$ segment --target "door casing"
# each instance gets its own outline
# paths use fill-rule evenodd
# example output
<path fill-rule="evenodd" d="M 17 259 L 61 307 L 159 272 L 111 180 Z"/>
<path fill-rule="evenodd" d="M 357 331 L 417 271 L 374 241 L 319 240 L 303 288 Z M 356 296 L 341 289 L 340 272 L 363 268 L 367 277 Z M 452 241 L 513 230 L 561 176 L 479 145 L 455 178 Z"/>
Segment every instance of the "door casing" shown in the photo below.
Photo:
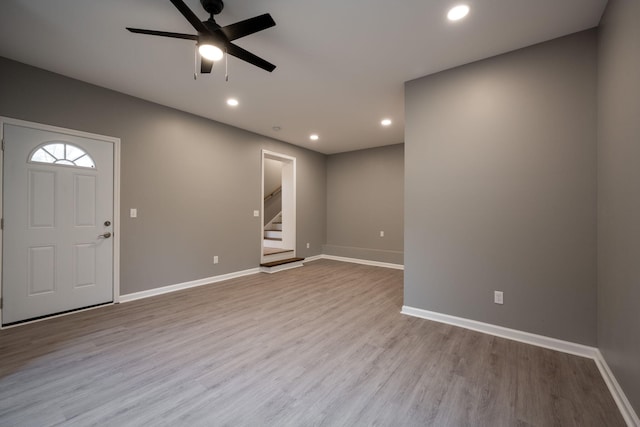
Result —
<path fill-rule="evenodd" d="M 0 116 L 0 140 L 4 141 L 4 128 L 5 124 L 21 126 L 45 131 L 61 133 L 79 137 L 94 139 L 113 144 L 113 211 L 113 289 L 114 303 L 120 303 L 120 187 L 120 146 L 121 142 L 119 138 L 84 132 L 76 130 L 53 126 Z M 3 198 L 4 186 L 3 177 L 4 149 L 0 153 L 0 212 L 3 212 Z M 3 230 L 0 228 L 0 280 L 2 276 L 3 259 L 2 258 Z M 18 326 L 67 314 L 66 312 L 61 314 L 49 316 L 43 319 L 38 319 L 24 322 L 14 326 Z M 0 281 L 0 299 L 2 301 L 2 293 L 3 287 Z M 2 317 L 2 304 L 0 304 L 0 320 Z M 0 324 L 0 329 L 5 328 Z"/>
<path fill-rule="evenodd" d="M 296 223 L 296 212 L 297 204 L 296 200 L 297 184 L 296 158 L 291 156 L 286 155 L 263 149 L 261 153 L 261 199 L 260 204 L 261 208 L 260 233 L 260 250 L 261 262 L 265 261 L 263 238 L 264 231 L 264 159 L 270 159 L 279 161 L 283 163 L 282 176 L 282 202 L 283 224 L 283 246 L 293 248 L 293 257 L 295 257 L 297 252 Z"/>

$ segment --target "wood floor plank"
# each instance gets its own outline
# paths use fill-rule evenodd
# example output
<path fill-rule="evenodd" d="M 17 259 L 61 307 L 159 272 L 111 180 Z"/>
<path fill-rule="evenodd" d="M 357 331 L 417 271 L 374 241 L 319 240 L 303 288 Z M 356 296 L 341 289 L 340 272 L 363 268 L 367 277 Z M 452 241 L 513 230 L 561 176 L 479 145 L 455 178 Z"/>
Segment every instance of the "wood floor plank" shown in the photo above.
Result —
<path fill-rule="evenodd" d="M 403 272 L 398 270 L 324 260 L 308 263 L 302 268 L 271 274 L 258 274 L 170 294 L 97 309 L 0 331 L 0 426 L 200 426 L 624 426 L 624 422 L 593 361 L 471 331 L 399 314 L 403 300 Z"/>

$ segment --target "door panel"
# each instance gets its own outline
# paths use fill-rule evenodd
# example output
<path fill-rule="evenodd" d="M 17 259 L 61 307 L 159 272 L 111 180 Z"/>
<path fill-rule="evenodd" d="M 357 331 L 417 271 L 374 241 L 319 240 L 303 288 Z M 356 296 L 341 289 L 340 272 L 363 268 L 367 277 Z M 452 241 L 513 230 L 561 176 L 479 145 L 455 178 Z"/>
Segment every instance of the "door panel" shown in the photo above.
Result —
<path fill-rule="evenodd" d="M 113 240 L 102 235 L 112 231 L 112 226 L 105 226 L 105 221 L 113 222 L 113 167 L 114 145 L 108 142 L 10 124 L 3 127 L 5 144 L 3 167 L 3 223 L 2 293 L 3 297 L 2 323 L 6 324 L 113 301 Z M 37 151 L 41 153 L 31 162 L 31 154 Z M 80 167 L 76 165 L 91 165 L 90 157 L 96 167 Z M 85 156 L 74 165 L 74 161 L 85 152 Z M 57 158 L 56 163 L 42 163 L 43 159 L 50 162 Z M 50 147 L 43 155 L 41 147 Z"/>
<path fill-rule="evenodd" d="M 74 209 L 75 215 L 75 227 L 84 226 L 96 227 L 96 178 L 93 176 L 88 176 L 76 174 L 74 177 L 75 185 Z"/>
<path fill-rule="evenodd" d="M 32 296 L 55 292 L 55 246 L 47 246 L 45 247 L 34 247 L 28 248 L 28 287 L 28 296 Z"/>
<path fill-rule="evenodd" d="M 29 170 L 29 192 L 28 196 L 29 206 L 29 224 L 31 228 L 53 228 L 55 225 L 55 199 L 56 175 L 55 171 Z"/>
<path fill-rule="evenodd" d="M 96 274 L 96 244 L 79 244 L 75 246 L 74 256 L 75 254 L 74 263 L 75 276 L 74 285 L 76 287 L 95 286 L 97 281 Z"/>

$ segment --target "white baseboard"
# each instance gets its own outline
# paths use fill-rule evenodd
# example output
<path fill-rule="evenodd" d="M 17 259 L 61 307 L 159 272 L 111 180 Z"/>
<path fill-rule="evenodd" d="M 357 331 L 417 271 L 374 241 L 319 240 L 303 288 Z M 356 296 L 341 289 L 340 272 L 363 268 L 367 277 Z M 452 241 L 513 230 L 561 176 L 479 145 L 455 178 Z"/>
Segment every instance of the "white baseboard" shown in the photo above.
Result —
<path fill-rule="evenodd" d="M 204 285 L 216 283 L 222 281 L 254 274 L 261 272 L 261 268 L 250 269 L 196 280 L 162 287 L 148 290 L 119 296 L 118 302 L 124 303 L 140 299 L 168 293 Z M 321 259 L 326 259 L 345 262 L 374 266 L 404 270 L 403 265 L 351 258 L 348 258 L 322 254 L 306 258 L 302 263 L 315 261 Z"/>
<path fill-rule="evenodd" d="M 597 348 L 513 329 L 430 311 L 403 305 L 401 313 L 407 315 L 452 325 L 516 341 L 566 353 L 593 359 L 601 374 L 621 413 L 629 427 L 640 427 L 638 417 L 600 352 Z"/>
<path fill-rule="evenodd" d="M 164 294 L 190 288 L 216 283 L 222 281 L 254 274 L 261 272 L 260 267 L 247 270 L 216 276 L 196 280 L 162 287 L 148 290 L 119 296 L 118 302 L 124 303 L 140 299 Z M 306 258 L 303 263 L 315 261 L 321 259 L 326 259 L 345 262 L 374 266 L 404 270 L 403 265 L 351 258 L 348 258 L 322 254 Z"/>
<path fill-rule="evenodd" d="M 311 262 L 322 259 L 322 255 L 314 255 L 316 256 L 306 257 L 303 262 L 304 263 Z"/>
<path fill-rule="evenodd" d="M 603 356 L 601 352 L 598 349 L 596 356 L 594 359 L 599 370 L 613 397 L 624 419 L 629 427 L 640 427 L 640 419 L 634 410 L 632 406 L 615 377 Z"/>
<path fill-rule="evenodd" d="M 367 260 L 351 258 L 328 255 L 322 254 L 324 255 L 320 255 L 318 259 L 325 259 L 358 264 L 373 266 L 395 269 L 404 270 L 404 265 Z"/>
<path fill-rule="evenodd" d="M 597 348 L 530 333 L 477 321 L 425 310 L 407 306 L 403 306 L 402 311 L 403 314 L 453 325 L 508 339 L 538 346 L 571 354 L 594 359 L 597 353 Z"/>
<path fill-rule="evenodd" d="M 235 278 L 256 274 L 260 272 L 260 268 L 255 268 L 246 270 L 205 278 L 187 282 L 181 283 L 129 294 L 121 295 L 119 301 L 124 303 L 140 299 L 164 294 L 195 287 L 211 284 Z"/>

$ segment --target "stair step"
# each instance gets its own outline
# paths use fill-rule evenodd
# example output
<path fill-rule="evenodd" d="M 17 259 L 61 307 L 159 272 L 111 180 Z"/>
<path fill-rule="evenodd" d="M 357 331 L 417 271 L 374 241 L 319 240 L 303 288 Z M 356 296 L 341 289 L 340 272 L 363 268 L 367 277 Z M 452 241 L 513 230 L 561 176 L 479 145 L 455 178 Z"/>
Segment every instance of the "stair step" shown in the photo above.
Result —
<path fill-rule="evenodd" d="M 279 230 L 264 230 L 264 238 L 282 238 L 283 233 Z"/>
<path fill-rule="evenodd" d="M 277 241 L 282 241 L 282 238 L 270 237 L 264 237 L 264 240 Z"/>
<path fill-rule="evenodd" d="M 297 258 L 289 258 L 260 264 L 262 268 L 263 267 L 274 267 L 286 264 L 298 262 L 302 261 L 306 258 L 301 258 L 295 257 Z"/>

